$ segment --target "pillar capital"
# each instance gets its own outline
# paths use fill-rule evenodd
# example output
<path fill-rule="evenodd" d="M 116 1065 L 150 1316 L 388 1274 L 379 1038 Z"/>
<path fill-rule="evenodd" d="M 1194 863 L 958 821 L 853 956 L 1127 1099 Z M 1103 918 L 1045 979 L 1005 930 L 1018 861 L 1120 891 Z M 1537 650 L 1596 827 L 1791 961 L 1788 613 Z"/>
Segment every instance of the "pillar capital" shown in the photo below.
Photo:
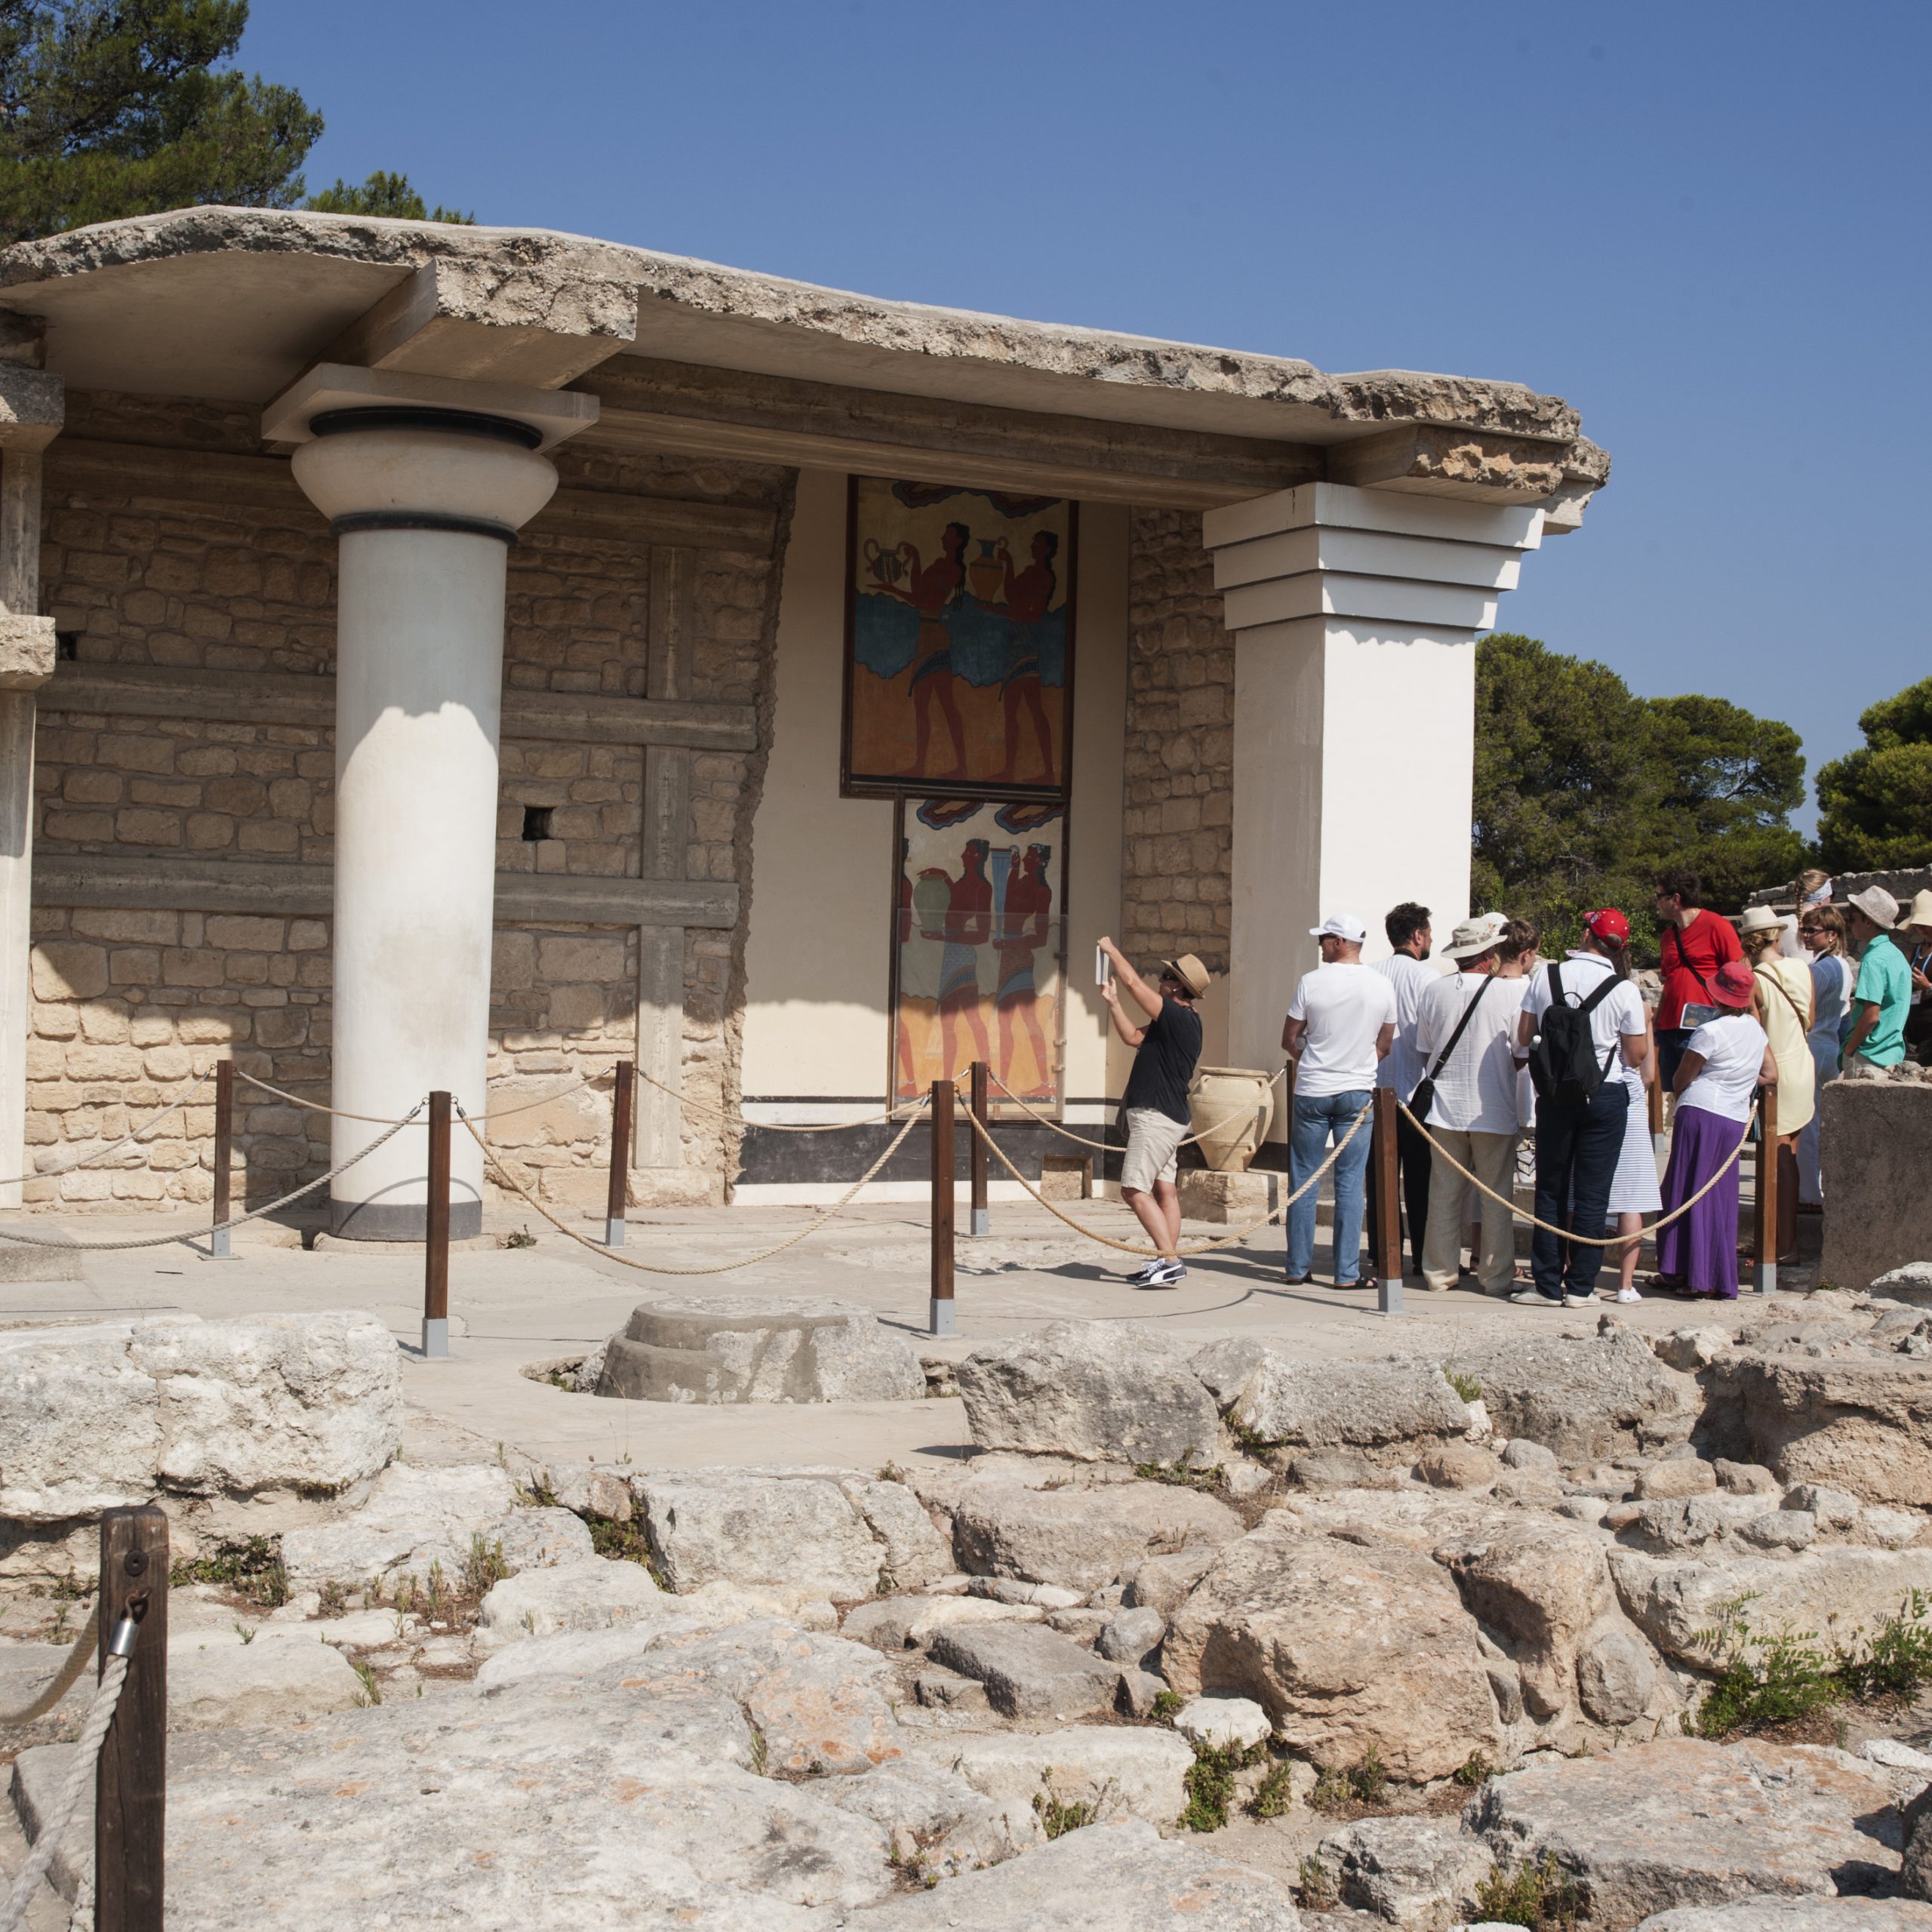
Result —
<path fill-rule="evenodd" d="M 304 445 L 316 436 L 316 419 L 349 411 L 405 408 L 495 418 L 519 423 L 535 434 L 529 448 L 545 451 L 596 423 L 601 407 L 597 397 L 578 392 L 540 389 L 497 383 L 404 374 L 340 364 L 317 364 L 263 409 L 262 432 L 264 441 L 294 445 Z"/>

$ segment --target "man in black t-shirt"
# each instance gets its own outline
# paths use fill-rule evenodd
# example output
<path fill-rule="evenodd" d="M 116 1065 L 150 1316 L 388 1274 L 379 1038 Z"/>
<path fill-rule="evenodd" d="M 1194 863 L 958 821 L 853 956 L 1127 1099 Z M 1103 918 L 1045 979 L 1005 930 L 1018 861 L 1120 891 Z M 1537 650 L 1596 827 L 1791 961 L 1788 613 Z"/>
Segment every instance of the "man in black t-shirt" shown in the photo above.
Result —
<path fill-rule="evenodd" d="M 1109 937 L 1099 943 L 1112 968 L 1112 976 L 1100 989 L 1118 1036 L 1137 1051 L 1123 1098 L 1122 1115 L 1128 1137 L 1121 1177 L 1121 1198 L 1130 1205 L 1160 1251 L 1134 1277 L 1135 1286 L 1152 1288 L 1175 1287 L 1186 1275 L 1177 1252 L 1181 1218 L 1176 1179 L 1179 1146 L 1189 1130 L 1189 1089 L 1202 1048 L 1202 1025 L 1194 1004 L 1205 992 L 1211 978 L 1198 958 L 1189 953 L 1163 964 L 1157 988 L 1147 985 Z M 1122 987 L 1146 1017 L 1137 1025 L 1122 1008 Z"/>

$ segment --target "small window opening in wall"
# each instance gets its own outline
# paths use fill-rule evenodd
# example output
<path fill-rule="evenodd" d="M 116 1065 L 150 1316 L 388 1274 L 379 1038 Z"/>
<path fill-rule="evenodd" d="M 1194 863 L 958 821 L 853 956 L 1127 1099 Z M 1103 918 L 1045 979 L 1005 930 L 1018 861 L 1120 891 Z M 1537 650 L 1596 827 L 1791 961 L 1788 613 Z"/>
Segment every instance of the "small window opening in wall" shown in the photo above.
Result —
<path fill-rule="evenodd" d="M 525 842 L 540 842 L 552 838 L 552 825 L 553 808 L 547 806 L 525 806 L 524 809 L 521 838 Z"/>
<path fill-rule="evenodd" d="M 71 630 L 56 630 L 56 660 L 60 662 L 77 661 L 79 632 Z"/>

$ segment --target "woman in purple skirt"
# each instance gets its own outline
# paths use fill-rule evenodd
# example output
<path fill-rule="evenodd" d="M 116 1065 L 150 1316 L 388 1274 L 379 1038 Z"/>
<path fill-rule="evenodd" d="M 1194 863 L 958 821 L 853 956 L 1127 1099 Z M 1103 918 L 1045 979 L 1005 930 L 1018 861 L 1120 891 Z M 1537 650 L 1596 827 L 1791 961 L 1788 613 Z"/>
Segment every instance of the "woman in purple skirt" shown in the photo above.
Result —
<path fill-rule="evenodd" d="M 1719 1011 L 1694 1029 L 1675 1077 L 1671 1152 L 1661 1190 L 1666 1214 L 1679 1208 L 1722 1170 L 1716 1184 L 1683 1216 L 1665 1226 L 1657 1238 L 1658 1287 L 1685 1295 L 1734 1298 L 1737 1295 L 1739 1183 L 1735 1155 L 1750 1116 L 1755 1088 L 1775 1084 L 1778 1070 L 1764 1029 L 1752 1014 L 1753 976 L 1742 960 L 1720 965 L 1709 983 L 1710 998 Z"/>

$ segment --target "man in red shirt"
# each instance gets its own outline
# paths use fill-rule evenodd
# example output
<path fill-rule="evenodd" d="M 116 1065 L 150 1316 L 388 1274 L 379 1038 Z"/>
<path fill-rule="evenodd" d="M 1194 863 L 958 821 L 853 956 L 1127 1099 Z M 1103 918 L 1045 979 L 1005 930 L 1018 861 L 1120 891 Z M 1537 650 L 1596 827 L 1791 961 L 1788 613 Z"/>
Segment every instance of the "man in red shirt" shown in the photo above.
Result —
<path fill-rule="evenodd" d="M 1672 1091 L 1679 1064 L 1696 1026 L 1716 1009 L 1709 989 L 1719 965 L 1743 957 L 1741 945 L 1730 921 L 1700 906 L 1701 881 L 1695 871 L 1677 867 L 1662 872 L 1655 881 L 1655 905 L 1660 922 L 1663 995 L 1656 1017 L 1659 1081 L 1663 1092 Z"/>

